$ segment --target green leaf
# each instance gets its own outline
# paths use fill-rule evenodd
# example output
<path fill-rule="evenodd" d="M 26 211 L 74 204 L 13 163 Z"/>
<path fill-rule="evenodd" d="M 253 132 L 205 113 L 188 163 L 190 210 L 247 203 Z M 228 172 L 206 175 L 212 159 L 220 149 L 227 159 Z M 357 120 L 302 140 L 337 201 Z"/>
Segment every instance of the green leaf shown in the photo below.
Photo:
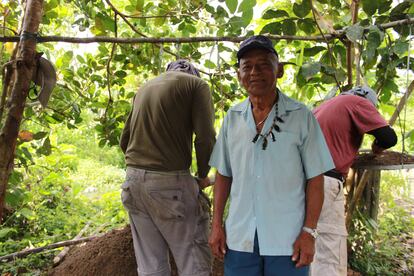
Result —
<path fill-rule="evenodd" d="M 313 76 L 320 72 L 321 68 L 321 64 L 319 63 L 305 63 L 301 68 L 301 73 L 303 77 L 307 80 Z"/>
<path fill-rule="evenodd" d="M 271 10 L 267 10 L 262 17 L 262 19 L 273 19 L 281 17 L 289 17 L 289 14 L 284 10 L 279 10 L 281 9 L 276 10 L 270 9 Z"/>
<path fill-rule="evenodd" d="M 193 34 L 197 32 L 197 30 L 195 26 L 191 24 L 186 24 L 185 29 L 186 32 L 189 33 L 193 33 Z"/>
<path fill-rule="evenodd" d="M 208 60 L 206 60 L 204 64 L 205 67 L 211 69 L 215 69 L 216 67 L 216 66 L 212 61 Z"/>
<path fill-rule="evenodd" d="M 31 210 L 27 208 L 23 208 L 18 212 L 27 219 L 29 220 L 33 220 L 35 217 L 34 212 Z"/>
<path fill-rule="evenodd" d="M 13 170 L 10 176 L 9 181 L 9 182 L 13 184 L 17 184 L 21 182 L 22 180 L 23 182 L 23 175 L 22 173 L 15 170 Z"/>
<path fill-rule="evenodd" d="M 405 54 L 408 50 L 409 43 L 406 41 L 397 40 L 394 45 L 393 48 L 393 52 L 399 56 Z"/>
<path fill-rule="evenodd" d="M 285 19 L 282 23 L 282 30 L 285 35 L 295 35 L 296 33 L 296 25 L 294 21 L 290 19 Z"/>
<path fill-rule="evenodd" d="M 228 8 L 230 12 L 231 13 L 235 13 L 238 5 L 238 0 L 225 0 L 226 5 Z"/>
<path fill-rule="evenodd" d="M 142 12 L 144 8 L 145 1 L 143 0 L 137 0 L 136 6 L 136 10 L 140 12 Z"/>
<path fill-rule="evenodd" d="M 378 7 L 378 0 L 362 0 L 362 7 L 365 13 L 369 16 L 370 16 L 374 15 Z"/>
<path fill-rule="evenodd" d="M 273 22 L 264 26 L 260 33 L 280 34 L 282 30 L 282 24 L 279 22 Z"/>
<path fill-rule="evenodd" d="M 49 133 L 47 132 L 38 132 L 34 134 L 33 137 L 34 140 L 38 140 L 43 138 L 47 136 Z"/>
<path fill-rule="evenodd" d="M 404 15 L 405 11 L 411 7 L 412 5 L 411 1 L 404 1 L 393 8 L 390 13 L 390 17 L 395 17 L 399 15 Z"/>
<path fill-rule="evenodd" d="M 34 163 L 33 157 L 32 156 L 28 149 L 26 147 L 22 147 L 21 150 L 24 156 L 28 159 L 33 163 Z"/>
<path fill-rule="evenodd" d="M 51 145 L 49 137 L 47 137 L 44 142 L 42 148 L 41 147 L 42 154 L 46 155 L 50 155 L 51 153 Z"/>
<path fill-rule="evenodd" d="M 248 26 L 253 18 L 253 9 L 250 9 L 243 12 L 242 16 L 243 22 L 245 27 Z"/>
<path fill-rule="evenodd" d="M 85 59 L 80 55 L 77 55 L 76 57 L 79 62 L 82 63 L 86 63 Z"/>
<path fill-rule="evenodd" d="M 305 48 L 304 51 L 304 56 L 311 57 L 309 56 L 314 56 L 320 52 L 328 49 L 324 48 L 326 47 L 320 46 L 316 46 L 309 48 Z"/>
<path fill-rule="evenodd" d="M 347 28 L 346 28 L 345 32 L 348 39 L 355 43 L 362 38 L 363 34 L 364 28 L 358 25 L 353 25 Z"/>
<path fill-rule="evenodd" d="M 381 14 L 388 12 L 390 9 L 393 1 L 391 0 L 377 0 L 378 2 L 378 13 Z"/>
<path fill-rule="evenodd" d="M 124 78 L 128 75 L 127 74 L 125 71 L 121 70 L 115 72 L 115 76 L 117 76 L 119 78 Z"/>
<path fill-rule="evenodd" d="M 307 16 L 310 12 L 311 11 L 310 0 L 302 0 L 304 1 L 300 4 L 294 3 L 293 6 L 293 10 L 294 14 L 300 18 L 303 18 Z"/>
<path fill-rule="evenodd" d="M 98 13 L 96 16 L 95 21 L 95 25 L 98 30 L 102 32 L 108 31 L 115 32 L 115 21 L 110 17 L 102 13 Z"/>
<path fill-rule="evenodd" d="M 253 8 L 254 8 L 256 4 L 256 0 L 243 0 L 238 9 L 238 11 L 243 13 L 248 12 L 254 13 L 253 12 Z"/>
<path fill-rule="evenodd" d="M 13 233 L 17 233 L 17 230 L 13 228 L 6 227 L 2 227 L 4 228 L 0 229 L 0 239 L 6 238 L 9 234 Z"/>
<path fill-rule="evenodd" d="M 298 19 L 297 24 L 299 28 L 300 29 L 306 33 L 306 34 L 310 34 L 314 33 L 316 29 L 315 24 L 313 20 L 309 18 L 304 18 L 306 19 Z"/>

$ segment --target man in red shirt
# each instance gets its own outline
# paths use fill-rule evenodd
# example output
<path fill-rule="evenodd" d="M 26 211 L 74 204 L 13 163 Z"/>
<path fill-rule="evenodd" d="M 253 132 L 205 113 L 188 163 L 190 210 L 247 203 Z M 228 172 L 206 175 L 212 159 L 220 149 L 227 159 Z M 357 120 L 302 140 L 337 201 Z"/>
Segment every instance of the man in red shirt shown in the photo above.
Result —
<path fill-rule="evenodd" d="M 347 275 L 347 252 L 346 241 L 347 233 L 345 223 L 345 212 L 344 208 L 345 200 L 343 189 L 343 183 L 361 144 L 365 133 L 373 135 L 375 139 L 372 145 L 372 151 L 376 154 L 395 145 L 397 141 L 397 137 L 394 131 L 376 109 L 377 101 L 376 93 L 368 87 L 362 86 L 343 93 L 321 104 L 313 112 L 320 125 L 335 164 L 335 169 L 325 173 L 324 180 L 324 203 L 318 223 L 319 236 L 316 242 L 316 252 L 314 261 L 311 265 L 311 276 L 318 276 L 331 275 Z"/>

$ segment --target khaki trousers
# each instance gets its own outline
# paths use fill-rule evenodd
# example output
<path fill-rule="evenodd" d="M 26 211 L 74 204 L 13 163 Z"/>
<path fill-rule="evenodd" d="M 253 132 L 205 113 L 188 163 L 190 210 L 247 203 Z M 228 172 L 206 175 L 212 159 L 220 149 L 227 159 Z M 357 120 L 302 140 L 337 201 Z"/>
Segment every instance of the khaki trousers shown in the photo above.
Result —
<path fill-rule="evenodd" d="M 122 201 L 129 214 L 135 254 L 137 262 L 139 275 L 170 276 L 171 272 L 168 249 L 170 249 L 176 263 L 179 275 L 188 276 L 206 276 L 210 274 L 211 264 L 211 254 L 208 245 L 208 234 L 209 212 L 203 197 L 199 196 L 198 184 L 188 171 L 164 172 L 156 172 L 127 167 L 126 180 L 122 186 Z"/>
<path fill-rule="evenodd" d="M 319 235 L 316 241 L 316 250 L 314 260 L 311 265 L 310 271 L 310 275 L 315 276 L 347 276 L 347 233 L 345 223 L 345 199 L 343 191 L 343 182 L 333 177 L 324 176 L 324 201 L 317 228 L 319 233 Z"/>

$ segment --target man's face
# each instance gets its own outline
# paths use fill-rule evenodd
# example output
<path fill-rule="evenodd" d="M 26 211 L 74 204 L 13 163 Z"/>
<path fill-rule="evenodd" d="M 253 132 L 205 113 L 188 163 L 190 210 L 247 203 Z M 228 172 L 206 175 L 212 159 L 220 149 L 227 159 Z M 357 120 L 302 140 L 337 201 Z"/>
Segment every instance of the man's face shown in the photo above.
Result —
<path fill-rule="evenodd" d="M 277 58 L 274 54 L 262 49 L 252 49 L 245 54 L 240 60 L 239 68 L 237 74 L 238 74 L 238 78 L 243 87 L 246 89 L 249 95 L 257 96 L 261 96 L 270 93 L 274 93 L 276 89 L 276 83 L 278 72 L 278 62 Z"/>

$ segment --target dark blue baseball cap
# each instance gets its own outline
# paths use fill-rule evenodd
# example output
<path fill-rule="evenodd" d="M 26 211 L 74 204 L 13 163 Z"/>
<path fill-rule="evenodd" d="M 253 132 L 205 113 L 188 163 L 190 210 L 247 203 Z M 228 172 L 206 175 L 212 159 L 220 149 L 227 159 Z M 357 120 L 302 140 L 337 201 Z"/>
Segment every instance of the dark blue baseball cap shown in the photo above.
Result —
<path fill-rule="evenodd" d="M 240 48 L 237 53 L 238 64 L 239 63 L 242 56 L 250 50 L 255 49 L 263 49 L 273 53 L 278 57 L 278 55 L 276 51 L 273 46 L 272 41 L 268 38 L 262 35 L 255 35 L 257 36 L 252 36 L 246 39 L 240 44 Z"/>

